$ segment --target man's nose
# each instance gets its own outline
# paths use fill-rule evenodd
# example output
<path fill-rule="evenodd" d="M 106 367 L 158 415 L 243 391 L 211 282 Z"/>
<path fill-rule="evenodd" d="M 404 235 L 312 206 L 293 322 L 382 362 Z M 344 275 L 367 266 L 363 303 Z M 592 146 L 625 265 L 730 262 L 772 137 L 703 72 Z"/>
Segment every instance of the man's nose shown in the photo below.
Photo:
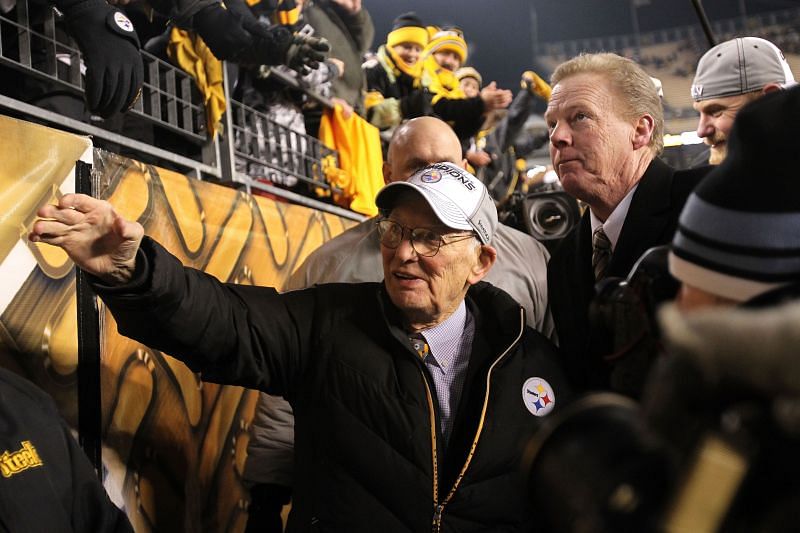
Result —
<path fill-rule="evenodd" d="M 550 142 L 554 147 L 558 148 L 571 144 L 571 133 L 566 125 L 559 122 L 550 130 Z"/>
<path fill-rule="evenodd" d="M 404 261 L 418 257 L 412 245 L 410 238 L 405 235 L 396 249 L 395 254 L 399 258 Z"/>
<path fill-rule="evenodd" d="M 698 137 L 703 138 L 709 137 L 713 135 L 714 130 L 713 121 L 709 115 L 701 114 L 699 118 L 696 133 Z"/>

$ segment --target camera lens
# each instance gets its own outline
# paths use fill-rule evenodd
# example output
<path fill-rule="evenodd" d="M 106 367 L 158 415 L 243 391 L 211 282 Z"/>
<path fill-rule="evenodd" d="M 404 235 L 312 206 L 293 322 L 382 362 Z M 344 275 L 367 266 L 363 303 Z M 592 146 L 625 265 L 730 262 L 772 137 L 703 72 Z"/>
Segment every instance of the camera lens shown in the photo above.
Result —
<path fill-rule="evenodd" d="M 579 213 L 576 202 L 563 192 L 550 192 L 530 195 L 525 202 L 525 223 L 530 234 L 540 240 L 553 240 L 563 238 L 578 221 Z"/>

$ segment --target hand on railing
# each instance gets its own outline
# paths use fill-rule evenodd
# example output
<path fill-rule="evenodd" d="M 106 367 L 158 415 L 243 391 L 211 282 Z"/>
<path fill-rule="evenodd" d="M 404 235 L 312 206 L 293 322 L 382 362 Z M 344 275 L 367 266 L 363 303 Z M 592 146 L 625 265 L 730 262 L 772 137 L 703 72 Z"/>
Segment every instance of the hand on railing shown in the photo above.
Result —
<path fill-rule="evenodd" d="M 311 70 L 318 68 L 320 62 L 325 60 L 330 50 L 330 45 L 326 39 L 309 35 L 295 34 L 292 39 L 292 43 L 286 53 L 286 65 L 295 70 L 301 74 L 306 74 Z"/>
<path fill-rule="evenodd" d="M 109 5 L 104 0 L 65 1 L 55 3 L 64 14 L 68 31 L 80 48 L 86 65 L 85 96 L 89 109 L 100 116 L 107 117 L 115 113 L 129 109 L 140 95 L 144 76 L 143 64 L 139 49 L 139 40 L 132 23 L 121 11 Z"/>

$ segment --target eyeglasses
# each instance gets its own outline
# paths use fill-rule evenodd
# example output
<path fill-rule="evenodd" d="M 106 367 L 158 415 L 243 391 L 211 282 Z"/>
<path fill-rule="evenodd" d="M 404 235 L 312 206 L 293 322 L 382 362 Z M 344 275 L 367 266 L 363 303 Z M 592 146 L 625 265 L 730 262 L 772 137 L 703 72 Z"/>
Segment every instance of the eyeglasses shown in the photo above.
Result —
<path fill-rule="evenodd" d="M 406 232 L 408 232 L 410 243 L 415 252 L 420 256 L 427 257 L 435 256 L 439 251 L 442 246 L 465 240 L 474 237 L 474 233 L 463 234 L 450 234 L 458 238 L 447 240 L 438 232 L 425 228 L 408 228 L 394 221 L 387 219 L 382 219 L 377 222 L 378 233 L 381 244 L 391 249 L 396 249 L 406 237 Z"/>

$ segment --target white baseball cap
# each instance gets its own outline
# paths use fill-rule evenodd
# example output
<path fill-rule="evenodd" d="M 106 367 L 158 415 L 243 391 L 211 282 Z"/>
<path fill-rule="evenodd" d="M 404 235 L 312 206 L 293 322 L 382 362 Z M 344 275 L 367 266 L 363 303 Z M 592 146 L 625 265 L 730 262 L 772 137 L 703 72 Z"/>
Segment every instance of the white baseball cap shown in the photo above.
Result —
<path fill-rule="evenodd" d="M 399 181 L 391 183 L 382 188 L 376 197 L 376 204 L 381 211 L 386 212 L 393 208 L 398 193 L 409 188 L 420 193 L 443 224 L 450 228 L 474 231 L 483 244 L 490 244 L 498 223 L 497 209 L 484 184 L 473 175 L 453 163 L 443 162 L 433 164 L 422 168 L 405 181 Z"/>
<path fill-rule="evenodd" d="M 729 40 L 719 44 L 707 51 L 699 60 L 691 91 L 692 98 L 697 101 L 744 94 L 761 90 L 766 84 L 777 83 L 785 88 L 797 84 L 782 51 L 771 42 L 758 37 L 743 37 Z"/>

